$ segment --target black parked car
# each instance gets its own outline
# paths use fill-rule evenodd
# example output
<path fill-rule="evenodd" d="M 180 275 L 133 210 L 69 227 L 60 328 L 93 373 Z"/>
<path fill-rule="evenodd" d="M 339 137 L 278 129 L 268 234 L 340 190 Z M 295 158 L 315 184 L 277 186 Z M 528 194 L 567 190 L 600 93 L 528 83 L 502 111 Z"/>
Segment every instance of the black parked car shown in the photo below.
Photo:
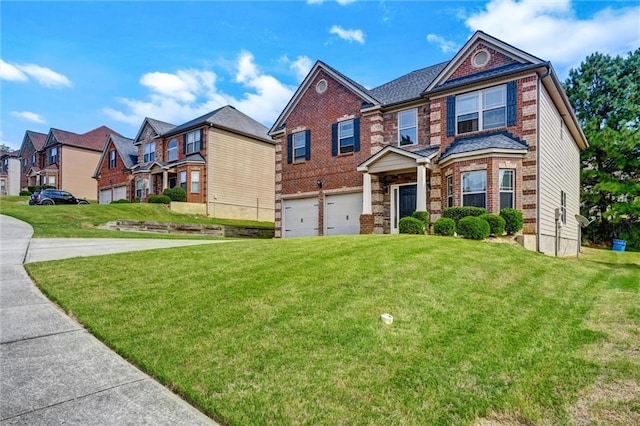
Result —
<path fill-rule="evenodd" d="M 33 193 L 29 201 L 29 205 L 43 205 L 66 204 L 90 204 L 86 199 L 79 199 L 75 197 L 70 193 L 66 191 L 53 189 L 46 189 Z"/>

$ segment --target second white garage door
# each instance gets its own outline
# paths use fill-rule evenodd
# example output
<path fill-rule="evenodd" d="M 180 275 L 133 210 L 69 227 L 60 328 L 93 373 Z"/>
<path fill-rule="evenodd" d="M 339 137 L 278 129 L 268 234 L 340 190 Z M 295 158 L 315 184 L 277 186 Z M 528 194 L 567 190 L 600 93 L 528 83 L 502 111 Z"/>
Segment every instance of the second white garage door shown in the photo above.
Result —
<path fill-rule="evenodd" d="M 363 203 L 362 193 L 355 193 L 328 195 L 325 196 L 325 235 L 336 235 L 359 234 L 360 230 L 360 224 L 359 220 L 362 209 L 362 201 Z"/>
<path fill-rule="evenodd" d="M 318 198 L 313 198 L 307 198 L 283 200 L 283 214 L 282 237 L 289 237 L 318 236 Z"/>
<path fill-rule="evenodd" d="M 109 204 L 111 200 L 111 189 L 103 189 L 105 190 L 100 190 L 99 199 L 99 204 Z"/>
<path fill-rule="evenodd" d="M 106 189 L 100 190 L 99 199 L 99 204 L 109 204 L 113 200 L 126 199 L 126 186 L 121 186 L 113 188 L 113 193 L 110 188 Z M 113 199 L 112 197 L 113 194 Z"/>
<path fill-rule="evenodd" d="M 120 186 L 114 188 L 113 199 L 115 200 L 126 199 L 126 186 Z"/>

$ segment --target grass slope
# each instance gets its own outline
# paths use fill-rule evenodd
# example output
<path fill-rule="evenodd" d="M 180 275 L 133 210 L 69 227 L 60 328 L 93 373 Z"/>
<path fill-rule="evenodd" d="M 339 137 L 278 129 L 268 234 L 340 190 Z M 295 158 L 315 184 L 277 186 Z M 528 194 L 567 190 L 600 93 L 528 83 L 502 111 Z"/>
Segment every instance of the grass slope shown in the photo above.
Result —
<path fill-rule="evenodd" d="M 6 197 L 0 197 L 0 213 L 25 221 L 32 225 L 34 229 L 34 237 L 71 237 L 75 238 L 88 237 L 98 238 L 102 237 L 145 238 L 204 238 L 200 236 L 172 235 L 164 234 L 156 235 L 149 233 L 123 232 L 98 229 L 97 226 L 120 219 L 184 223 L 214 224 L 244 226 L 252 226 L 262 228 L 273 228 L 273 223 L 265 222 L 226 220 L 224 219 L 200 217 L 174 213 L 162 205 L 158 204 L 139 203 L 127 204 L 109 204 L 38 206 L 28 206 L 28 197 Z"/>
<path fill-rule="evenodd" d="M 302 239 L 260 241 L 111 255 L 96 259 L 84 258 L 26 265 L 29 272 L 45 292 L 113 348 L 224 424 L 407 424 L 553 424 L 576 423 L 586 411 L 596 420 L 612 415 L 632 423 L 640 419 L 640 393 L 628 392 L 617 405 L 591 397 L 597 387 L 639 386 L 640 256 L 630 253 L 584 254 L 580 260 L 556 259 L 529 252 L 515 246 L 440 237 L 394 236 L 346 236 Z M 395 317 L 392 325 L 383 325 L 378 317 L 385 312 Z"/>

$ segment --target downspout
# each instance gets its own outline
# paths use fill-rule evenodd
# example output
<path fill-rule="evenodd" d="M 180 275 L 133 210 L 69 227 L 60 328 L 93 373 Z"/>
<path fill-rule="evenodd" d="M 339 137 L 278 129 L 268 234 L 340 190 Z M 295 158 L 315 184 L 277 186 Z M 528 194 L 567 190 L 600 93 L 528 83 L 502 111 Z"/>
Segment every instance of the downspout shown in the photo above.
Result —
<path fill-rule="evenodd" d="M 540 231 L 541 209 L 540 180 L 540 169 L 541 171 L 540 162 L 540 111 L 541 89 L 541 83 L 543 79 L 550 75 L 551 71 L 549 62 L 545 63 L 546 71 L 544 74 L 540 75 L 537 84 L 537 100 L 536 129 L 537 127 L 536 136 L 536 173 L 537 177 L 536 182 L 536 237 L 536 251 L 540 253 Z"/>

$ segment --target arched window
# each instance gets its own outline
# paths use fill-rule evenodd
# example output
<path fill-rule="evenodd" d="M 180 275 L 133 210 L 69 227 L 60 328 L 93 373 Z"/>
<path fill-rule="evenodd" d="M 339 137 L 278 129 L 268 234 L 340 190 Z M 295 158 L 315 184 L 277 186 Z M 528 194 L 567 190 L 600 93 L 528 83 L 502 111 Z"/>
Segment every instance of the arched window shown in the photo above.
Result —
<path fill-rule="evenodd" d="M 176 139 L 174 138 L 169 141 L 167 148 L 167 161 L 173 161 L 177 160 L 178 156 L 178 143 Z"/>

